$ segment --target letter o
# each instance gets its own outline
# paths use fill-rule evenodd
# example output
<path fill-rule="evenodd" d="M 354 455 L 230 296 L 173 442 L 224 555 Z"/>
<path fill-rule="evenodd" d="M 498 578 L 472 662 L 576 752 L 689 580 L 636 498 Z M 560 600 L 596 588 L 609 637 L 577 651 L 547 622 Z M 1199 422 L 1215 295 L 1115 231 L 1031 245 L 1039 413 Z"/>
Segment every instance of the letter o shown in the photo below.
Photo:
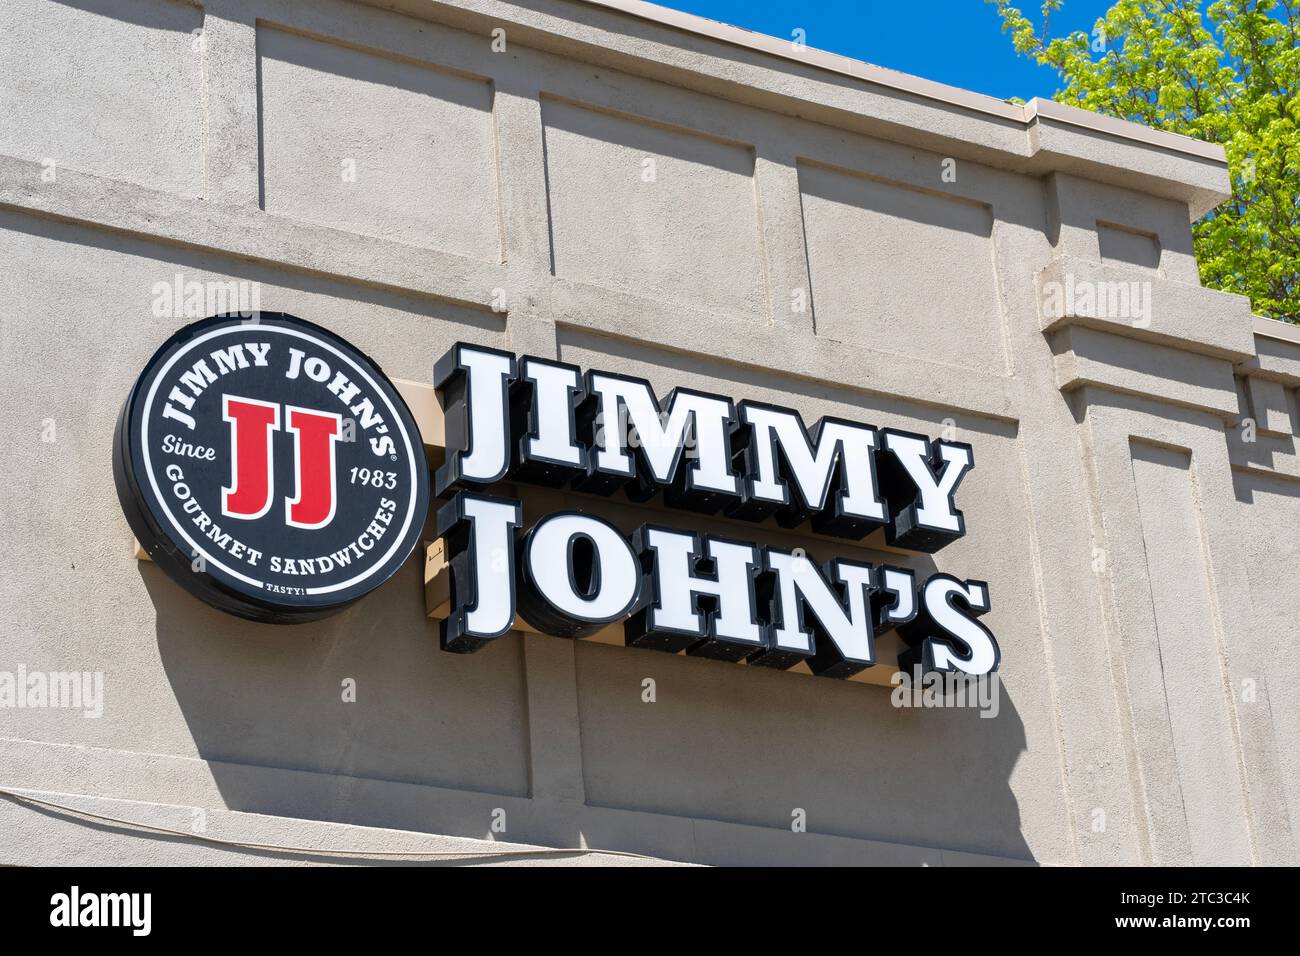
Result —
<path fill-rule="evenodd" d="M 518 566 L 523 586 L 518 590 L 519 613 L 531 626 L 546 634 L 574 638 L 587 636 L 628 616 L 640 596 L 642 575 L 635 555 L 621 532 L 605 520 L 576 512 L 558 512 L 541 519 L 523 538 Z"/>
<path fill-rule="evenodd" d="M 330 376 L 330 370 L 328 365 L 321 359 L 317 357 L 310 357 L 304 363 L 304 370 L 307 376 L 314 381 L 319 382 L 323 382 Z"/>

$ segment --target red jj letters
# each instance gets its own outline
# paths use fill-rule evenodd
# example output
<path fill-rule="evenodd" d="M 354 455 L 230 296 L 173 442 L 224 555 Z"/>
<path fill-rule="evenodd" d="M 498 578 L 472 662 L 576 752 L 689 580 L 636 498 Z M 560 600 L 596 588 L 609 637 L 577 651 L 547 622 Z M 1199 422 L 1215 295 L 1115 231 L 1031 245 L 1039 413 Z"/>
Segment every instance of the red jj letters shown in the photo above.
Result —
<path fill-rule="evenodd" d="M 274 490 L 273 433 L 281 428 L 281 409 L 279 405 L 226 394 L 223 398 L 224 420 L 231 425 L 232 484 L 222 489 L 222 514 L 227 517 L 248 520 L 260 519 L 270 511 Z M 342 432 L 342 414 L 286 406 L 284 410 L 285 429 L 293 436 L 295 489 L 284 501 L 285 523 L 293 527 L 312 529 L 325 528 L 335 514 L 335 445 Z"/>

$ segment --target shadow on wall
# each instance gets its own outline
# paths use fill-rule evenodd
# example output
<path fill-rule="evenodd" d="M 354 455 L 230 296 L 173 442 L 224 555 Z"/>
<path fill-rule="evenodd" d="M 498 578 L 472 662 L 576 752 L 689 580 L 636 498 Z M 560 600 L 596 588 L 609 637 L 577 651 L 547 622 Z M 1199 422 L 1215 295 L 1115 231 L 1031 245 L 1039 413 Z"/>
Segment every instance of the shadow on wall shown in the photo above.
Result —
<path fill-rule="evenodd" d="M 414 560 L 386 587 L 334 618 L 306 626 L 278 627 L 240 621 L 197 602 L 147 563 L 139 569 L 157 611 L 156 631 L 162 662 L 196 745 L 228 807 L 233 810 L 487 838 L 496 807 L 512 806 L 509 840 L 556 846 L 580 846 L 582 822 L 571 810 L 529 802 L 529 736 L 522 640 L 549 641 L 557 638 L 512 635 L 471 656 L 438 652 L 436 629 L 424 619 L 419 565 Z M 1004 688 L 997 718 L 982 718 L 972 709 L 897 709 L 887 689 L 601 645 L 579 644 L 576 656 L 583 775 L 587 806 L 629 811 L 625 824 L 602 820 L 603 847 L 638 850 L 655 814 L 757 826 L 788 833 L 796 808 L 805 812 L 808 832 L 1031 860 L 1008 777 L 1025 745 L 1023 724 Z M 736 861 L 754 860 L 743 833 L 736 836 Z M 657 682 L 653 705 L 641 699 L 646 676 Z M 343 681 L 355 680 L 356 702 L 343 702 Z M 714 847 L 714 862 L 727 862 L 727 848 Z"/>
<path fill-rule="evenodd" d="M 741 670 L 716 663 L 589 644 L 577 647 L 584 781 L 588 804 L 790 830 L 797 814 L 806 820 L 807 832 L 1032 860 L 1008 778 L 1025 746 L 1023 723 L 1004 688 L 996 718 L 981 718 L 973 708 L 909 709 L 893 707 L 889 688 L 752 669 Z M 634 693 L 648 677 L 655 681 L 656 702 L 650 706 Z M 754 860 L 741 852 L 736 862 Z"/>
<path fill-rule="evenodd" d="M 188 5 L 157 2 L 143 4 L 136 0 L 54 0 L 60 5 L 85 12 L 155 29 L 172 31 L 189 34 L 196 26 L 196 19 L 201 23 L 201 13 Z"/>
<path fill-rule="evenodd" d="M 501 640 L 472 658 L 438 652 L 436 628 L 424 616 L 421 562 L 414 558 L 384 587 L 342 613 L 309 625 L 277 626 L 243 621 L 206 606 L 175 585 L 155 565 L 141 563 L 139 572 L 156 610 L 156 631 L 161 661 L 201 758 L 211 763 L 213 777 L 229 809 L 302 818 L 487 837 L 493 811 L 503 796 L 527 796 L 527 732 L 521 645 L 517 637 Z M 440 807 L 442 787 L 482 794 L 482 812 Z"/>

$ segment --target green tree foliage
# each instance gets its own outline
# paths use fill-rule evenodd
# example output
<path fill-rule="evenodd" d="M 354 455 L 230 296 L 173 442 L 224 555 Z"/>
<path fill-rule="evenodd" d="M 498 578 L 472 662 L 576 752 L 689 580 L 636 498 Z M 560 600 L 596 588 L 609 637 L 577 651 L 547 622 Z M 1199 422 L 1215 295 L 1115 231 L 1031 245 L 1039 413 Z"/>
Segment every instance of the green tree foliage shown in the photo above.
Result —
<path fill-rule="evenodd" d="M 1118 0 L 1088 34 L 1080 32 L 1052 39 L 1048 31 L 1051 15 L 1061 8 L 1062 0 L 1043 0 L 1041 29 L 1007 0 L 986 0 L 996 5 L 1004 27 L 1018 52 L 1058 71 L 1065 85 L 1055 98 L 1060 102 L 1223 145 L 1230 169 L 1233 196 L 1193 226 L 1201 279 L 1206 286 L 1248 296 L 1256 313 L 1300 324 L 1300 96 L 1300 53 L 1297 49 L 1300 2 L 1269 0 L 1217 0 L 1203 10 L 1201 0 Z"/>

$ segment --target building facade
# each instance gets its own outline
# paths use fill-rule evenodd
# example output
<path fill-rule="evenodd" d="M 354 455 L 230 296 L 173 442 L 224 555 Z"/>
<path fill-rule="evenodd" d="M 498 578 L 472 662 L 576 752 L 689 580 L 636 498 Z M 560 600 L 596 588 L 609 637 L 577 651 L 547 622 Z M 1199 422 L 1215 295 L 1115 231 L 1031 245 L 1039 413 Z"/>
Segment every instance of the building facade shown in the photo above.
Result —
<path fill-rule="evenodd" d="M 484 862 L 687 862 L 717 864 L 1297 864 L 1300 706 L 1290 692 L 1300 678 L 1300 451 L 1300 330 L 1252 315 L 1248 300 L 1200 287 L 1189 224 L 1230 195 L 1222 149 L 1039 100 L 1012 105 L 630 0 L 207 0 L 10 0 L 0 12 L 0 389 L 5 409 L 3 538 L 0 715 L 0 863 L 245 863 L 468 858 Z M 855 542 L 563 489 L 506 489 L 530 509 L 590 511 L 628 531 L 646 521 L 987 582 L 1000 656 L 998 709 L 900 707 L 887 679 L 839 680 L 513 630 L 472 655 L 441 651 L 436 501 L 420 548 L 385 586 L 335 616 L 291 627 L 247 622 L 201 603 L 136 555 L 111 474 L 114 424 L 134 381 L 164 339 L 196 318 L 249 308 L 293 313 L 348 340 L 397 380 L 431 449 L 445 443 L 433 366 L 458 341 L 641 377 L 661 396 L 680 387 L 969 443 L 976 459 L 957 496 L 967 533 L 933 555 L 890 546 L 877 534 Z M 84 676 L 79 704 L 52 692 L 54 674 Z M 882 640 L 876 675 L 891 673 L 899 645 Z"/>

